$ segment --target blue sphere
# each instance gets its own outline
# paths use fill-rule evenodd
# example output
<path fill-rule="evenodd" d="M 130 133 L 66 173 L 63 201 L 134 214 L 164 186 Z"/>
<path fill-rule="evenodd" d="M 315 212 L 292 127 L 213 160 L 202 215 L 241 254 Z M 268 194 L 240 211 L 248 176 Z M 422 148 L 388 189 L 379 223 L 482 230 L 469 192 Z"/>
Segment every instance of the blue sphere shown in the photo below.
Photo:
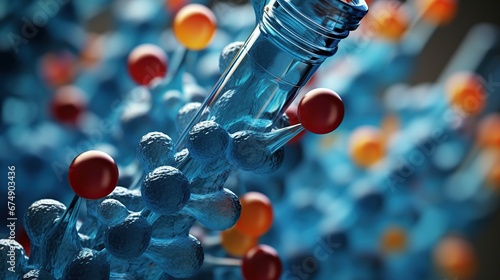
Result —
<path fill-rule="evenodd" d="M 139 143 L 137 152 L 139 161 L 144 170 L 148 172 L 158 167 L 170 164 L 173 160 L 174 152 L 174 146 L 171 138 L 167 135 L 163 133 L 159 132 L 149 132 L 142 137 Z"/>
<path fill-rule="evenodd" d="M 189 187 L 190 183 L 180 170 L 170 166 L 161 166 L 148 174 L 142 184 L 141 190 L 142 196 L 147 207 L 153 211 L 161 215 L 167 215 L 176 213 L 184 207 L 189 199 L 190 195 Z"/>
<path fill-rule="evenodd" d="M 232 140 L 229 145 L 227 158 L 230 163 L 237 168 L 246 171 L 250 171 L 255 173 L 264 174 L 272 172 L 278 169 L 281 165 L 284 159 L 284 152 L 282 148 L 273 153 L 268 149 L 264 138 L 257 133 L 247 130 L 232 133 Z"/>
<path fill-rule="evenodd" d="M 109 199 L 113 199 L 117 200 L 125 206 L 128 210 L 136 212 L 141 211 L 145 206 L 144 202 L 141 196 L 140 190 L 136 189 L 130 190 L 121 186 L 117 186 L 111 194 L 102 199 L 96 200 L 86 200 L 87 210 L 88 214 L 93 217 L 97 217 L 97 212 L 99 207 L 104 200 Z"/>
<path fill-rule="evenodd" d="M 66 210 L 66 206 L 58 201 L 50 199 L 43 199 L 33 203 L 28 209 L 25 214 L 24 223 L 25 229 L 31 243 L 36 246 L 41 246 L 45 237 L 54 227 Z"/>
<path fill-rule="evenodd" d="M 105 199 L 99 206 L 97 212 L 99 221 L 104 224 L 110 226 L 116 225 L 126 219 L 130 213 L 126 208 L 120 201 L 113 199 Z"/>
<path fill-rule="evenodd" d="M 19 273 L 24 270 L 27 264 L 27 260 L 26 255 L 24 249 L 17 241 L 9 239 L 0 239 L 0 271 L 4 272 L 4 279 L 9 280 L 17 280 L 19 277 Z M 14 272 L 8 269 L 12 267 L 14 268 Z"/>
<path fill-rule="evenodd" d="M 224 47 L 219 57 L 219 69 L 221 73 L 225 71 L 225 70 L 229 65 L 232 60 L 239 51 L 244 44 L 244 42 L 238 41 L 231 43 Z"/>
<path fill-rule="evenodd" d="M 128 260 L 136 258 L 142 255 L 148 247 L 151 239 L 152 228 L 144 217 L 137 213 L 135 213 L 130 215 L 121 223 L 107 228 L 105 232 L 104 243 L 107 250 L 115 257 L 121 259 Z"/>
<path fill-rule="evenodd" d="M 175 126 L 178 133 L 181 133 L 187 128 L 191 121 L 196 115 L 201 107 L 201 103 L 197 102 L 189 102 L 191 103 L 186 103 L 178 112 L 175 121 Z"/>
<path fill-rule="evenodd" d="M 229 134 L 219 125 L 213 121 L 205 121 L 198 123 L 193 127 L 189 133 L 189 139 L 188 137 L 187 147 L 191 156 L 200 161 L 212 160 L 220 156 L 224 156 L 229 140 Z"/>
<path fill-rule="evenodd" d="M 66 268 L 64 274 L 64 279 L 69 280 L 75 280 L 98 279 L 109 279 L 110 273 L 110 264 L 108 263 L 103 255 L 99 255 L 97 251 L 86 248 L 83 248 L 78 254 L 75 259 L 72 260 Z"/>

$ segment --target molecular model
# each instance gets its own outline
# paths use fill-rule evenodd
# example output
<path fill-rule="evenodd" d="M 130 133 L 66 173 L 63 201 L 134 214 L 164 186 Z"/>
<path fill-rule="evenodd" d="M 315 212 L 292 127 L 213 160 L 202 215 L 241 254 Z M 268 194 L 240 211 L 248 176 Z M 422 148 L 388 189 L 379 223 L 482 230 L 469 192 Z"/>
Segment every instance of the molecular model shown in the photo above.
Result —
<path fill-rule="evenodd" d="M 372 1 L 355 0 L 307 1 L 286 0 L 224 1 L 153 0 L 0 2 L 7 12 L 0 14 L 2 36 L 9 39 L 0 48 L 2 74 L 0 160 L 8 177 L 0 191 L 6 207 L 0 216 L 8 225 L 0 230 L 0 279 L 244 279 L 248 280 L 311 279 L 473 279 L 478 266 L 475 253 L 468 241 L 476 226 L 495 209 L 495 193 L 500 185 L 499 165 L 500 121 L 495 79 L 500 72 L 495 62 L 499 52 L 498 32 L 495 26 L 482 25 L 472 29 L 439 77 L 428 84 L 412 85 L 408 83 L 419 55 L 436 28 L 453 20 L 459 5 L 454 0 Z"/>

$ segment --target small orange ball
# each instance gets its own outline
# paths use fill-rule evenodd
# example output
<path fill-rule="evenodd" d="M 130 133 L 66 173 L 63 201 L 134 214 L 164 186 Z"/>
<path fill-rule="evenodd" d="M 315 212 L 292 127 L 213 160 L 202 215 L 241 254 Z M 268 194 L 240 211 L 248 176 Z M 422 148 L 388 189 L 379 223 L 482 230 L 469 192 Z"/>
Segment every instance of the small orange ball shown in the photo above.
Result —
<path fill-rule="evenodd" d="M 235 226 L 229 229 L 220 233 L 221 243 L 224 250 L 229 254 L 236 257 L 240 257 L 244 255 L 248 250 L 254 247 L 258 244 L 258 238 L 247 235 L 239 231 Z"/>
<path fill-rule="evenodd" d="M 416 0 L 415 3 L 417 9 L 423 13 L 422 15 L 423 19 L 427 21 L 438 25 L 442 25 L 450 22 L 455 16 L 457 12 L 457 6 L 458 4 L 456 0 Z"/>
<path fill-rule="evenodd" d="M 443 239 L 436 247 L 434 253 L 434 259 L 437 266 L 446 277 L 451 277 L 459 279 L 470 279 L 474 276 L 476 268 L 476 258 L 472 247 L 467 241 L 459 237 L 450 236 Z"/>
<path fill-rule="evenodd" d="M 390 137 L 400 130 L 400 121 L 397 115 L 388 115 L 382 119 L 381 126 L 381 130 L 384 135 L 385 139 L 389 139 Z"/>
<path fill-rule="evenodd" d="M 80 55 L 80 61 L 84 67 L 92 67 L 96 65 L 101 59 L 103 52 L 103 47 L 101 42 L 100 35 L 95 34 L 91 32 L 87 37 L 84 47 Z"/>
<path fill-rule="evenodd" d="M 476 115 L 482 111 L 485 105 L 486 95 L 484 87 L 481 81 L 481 77 L 474 73 L 459 72 L 461 73 L 456 73 L 449 78 L 446 83 L 446 92 L 451 106 L 470 116 Z"/>
<path fill-rule="evenodd" d="M 385 148 L 385 144 L 384 137 L 380 130 L 377 128 L 369 126 L 363 126 L 356 129 L 351 135 L 349 141 L 349 152 L 352 160 L 359 166 L 365 168 L 369 167 L 377 163 L 384 157 L 386 152 Z"/>
<path fill-rule="evenodd" d="M 266 195 L 256 192 L 248 192 L 240 198 L 241 208 L 242 208 L 240 217 L 235 226 L 239 231 L 247 235 L 255 237 L 260 237 L 268 231 L 272 225 L 273 221 L 273 211 L 271 203 Z"/>
<path fill-rule="evenodd" d="M 405 250 L 407 245 L 407 236 L 405 230 L 401 228 L 397 227 L 389 227 L 384 233 L 381 240 L 381 247 L 384 252 L 389 253 L 401 252 Z"/>
<path fill-rule="evenodd" d="M 390 0 L 392 1 L 382 1 L 376 2 L 368 13 L 366 19 L 362 23 L 362 27 L 366 32 L 379 38 L 391 41 L 397 41 L 402 38 L 409 26 L 410 18 L 407 12 L 400 3 L 401 2 Z"/>
<path fill-rule="evenodd" d="M 176 14 L 173 25 L 173 31 L 176 37 L 187 49 L 194 50 L 200 50 L 206 48 L 213 38 L 217 27 L 216 18 L 212 11 L 208 8 L 199 4 L 191 4 L 184 7 Z"/>
<path fill-rule="evenodd" d="M 478 144 L 481 148 L 488 149 L 500 149 L 500 114 L 494 113 L 484 117 L 480 120 L 478 125 L 477 136 L 476 136 Z"/>

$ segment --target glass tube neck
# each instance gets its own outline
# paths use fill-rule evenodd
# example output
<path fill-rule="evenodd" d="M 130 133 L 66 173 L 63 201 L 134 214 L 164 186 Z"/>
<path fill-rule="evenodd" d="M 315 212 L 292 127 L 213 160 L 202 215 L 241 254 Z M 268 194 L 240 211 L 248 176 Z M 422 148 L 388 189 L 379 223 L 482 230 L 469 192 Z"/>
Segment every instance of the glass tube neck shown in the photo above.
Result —
<path fill-rule="evenodd" d="M 310 63 L 321 63 L 327 58 L 335 54 L 337 50 L 339 42 L 348 36 L 349 32 L 357 28 L 361 20 L 368 10 L 366 3 L 362 0 L 352 1 L 348 3 L 340 0 L 272 0 L 265 7 L 259 25 L 262 33 L 267 35 L 269 39 L 281 48 L 295 55 L 299 60 Z"/>

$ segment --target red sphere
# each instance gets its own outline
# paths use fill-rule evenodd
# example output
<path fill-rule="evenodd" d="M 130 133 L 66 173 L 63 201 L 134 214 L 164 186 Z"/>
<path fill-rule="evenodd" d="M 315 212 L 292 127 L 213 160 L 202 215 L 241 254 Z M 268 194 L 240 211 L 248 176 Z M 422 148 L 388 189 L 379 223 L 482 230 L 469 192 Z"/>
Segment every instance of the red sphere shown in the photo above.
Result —
<path fill-rule="evenodd" d="M 267 245 L 258 245 L 247 251 L 243 258 L 242 263 L 242 273 L 245 280 L 276 280 L 280 278 L 282 271 L 282 264 L 278 254 L 275 249 Z"/>
<path fill-rule="evenodd" d="M 128 60 L 128 70 L 131 77 L 138 85 L 149 85 L 154 80 L 163 78 L 167 73 L 168 61 L 166 54 L 159 46 L 149 44 L 138 45 L 129 55 Z"/>
<path fill-rule="evenodd" d="M 323 88 L 319 88 L 310 91 L 302 98 L 298 106 L 298 116 L 299 120 L 306 130 L 316 134 L 324 134 L 334 131 L 341 123 L 344 116 L 344 106 L 342 100 L 338 94 L 331 90 Z"/>
<path fill-rule="evenodd" d="M 77 195 L 86 199 L 100 199 L 105 197 L 113 191 L 117 183 L 119 174 L 117 165 L 112 157 L 103 152 L 95 150 L 90 150 L 79 155 L 74 159 L 69 168 L 68 175 L 69 182 L 72 188 Z"/>
<path fill-rule="evenodd" d="M 63 86 L 56 91 L 53 96 L 50 105 L 50 110 L 53 117 L 60 123 L 72 125 L 76 125 L 84 114 L 87 106 L 87 102 L 85 96 L 82 91 L 78 88 L 73 86 Z"/>

